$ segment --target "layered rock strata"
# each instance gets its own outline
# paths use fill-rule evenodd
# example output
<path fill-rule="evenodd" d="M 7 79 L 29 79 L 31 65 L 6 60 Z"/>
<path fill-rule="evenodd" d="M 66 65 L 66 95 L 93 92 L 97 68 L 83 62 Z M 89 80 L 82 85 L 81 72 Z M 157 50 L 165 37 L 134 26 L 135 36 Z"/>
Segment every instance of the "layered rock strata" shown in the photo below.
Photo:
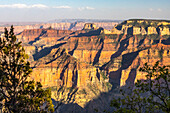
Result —
<path fill-rule="evenodd" d="M 103 92 L 107 92 L 110 88 L 114 89 L 118 87 L 127 85 L 133 86 L 137 79 L 145 79 L 145 73 L 139 72 L 139 68 L 143 66 L 143 64 L 147 62 L 149 65 L 153 65 L 158 60 L 164 65 L 170 65 L 170 51 L 169 21 L 133 20 L 128 20 L 114 27 L 111 31 L 107 31 L 102 28 L 89 23 L 85 25 L 84 29 L 79 31 L 61 30 L 48 29 L 26 30 L 18 35 L 18 40 L 22 41 L 26 44 L 25 47 L 27 53 L 31 56 L 30 59 L 33 68 L 33 72 L 31 78 L 37 81 L 41 81 L 44 87 L 61 87 L 70 88 L 70 87 L 74 89 L 74 93 L 71 98 L 71 101 L 75 100 L 75 102 L 82 106 L 83 106 L 92 99 L 99 95 Z M 60 95 L 64 94 L 66 95 L 69 93 L 60 93 Z M 58 94 L 54 93 L 53 92 L 53 96 Z M 54 92 L 59 90 L 55 89 Z M 110 100 L 111 96 L 108 97 Z M 111 83 L 113 87 L 109 84 Z M 61 92 L 64 91 L 60 89 Z"/>
<path fill-rule="evenodd" d="M 24 30 L 29 29 L 27 30 L 32 29 L 45 29 L 52 28 L 58 30 L 72 30 L 74 31 L 81 30 L 83 29 L 85 24 L 87 23 L 85 22 L 75 22 L 73 23 L 45 23 L 41 24 L 25 25 L 20 26 L 16 25 L 14 26 L 15 30 L 15 34 L 17 34 L 23 31 Z M 116 22 L 94 22 L 97 27 L 102 27 L 109 30 L 113 28 L 112 27 L 115 25 L 119 23 Z M 0 27 L 0 32 L 4 32 L 4 27 L 6 27 L 9 29 L 11 27 L 7 26 L 3 26 L 3 27 Z"/>
<path fill-rule="evenodd" d="M 128 34 L 130 33 L 134 35 L 142 34 L 143 35 L 157 34 L 162 35 L 169 35 L 170 33 L 170 23 L 169 21 L 165 21 L 161 20 L 163 21 L 151 20 L 128 20 L 126 21 L 125 21 L 120 24 L 119 24 L 113 28 L 113 29 L 109 31 L 110 30 L 104 30 L 105 34 Z"/>

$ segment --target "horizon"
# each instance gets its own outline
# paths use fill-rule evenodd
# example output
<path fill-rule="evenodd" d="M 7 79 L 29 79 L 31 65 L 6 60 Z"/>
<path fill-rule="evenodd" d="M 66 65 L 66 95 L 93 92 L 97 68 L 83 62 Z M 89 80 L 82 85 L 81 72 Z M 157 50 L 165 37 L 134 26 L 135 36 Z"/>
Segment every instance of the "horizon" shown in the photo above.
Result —
<path fill-rule="evenodd" d="M 168 0 L 136 0 L 108 0 L 104 1 L 100 0 L 96 1 L 95 0 L 89 1 L 91 0 L 82 1 L 76 0 L 72 1 L 66 0 L 48 0 L 50 1 L 42 0 L 14 0 L 16 1 L 10 0 L 5 0 L 7 1 L 0 0 L 0 11 L 1 9 L 0 16 L 0 22 L 45 22 L 52 21 L 58 19 L 88 19 L 109 20 L 120 20 L 137 19 L 141 19 L 170 20 L 170 6 L 169 8 L 170 1 Z"/>
<path fill-rule="evenodd" d="M 88 20 L 93 21 L 91 20 L 105 21 L 110 21 L 108 22 L 113 21 L 121 21 L 130 20 L 128 19 L 123 20 L 111 19 L 90 19 L 86 18 L 88 19 L 80 18 L 65 18 L 61 19 L 56 19 L 44 21 L 40 22 L 41 21 L 0 21 L 0 23 L 2 23 L 6 22 L 10 23 L 14 22 L 18 23 L 22 22 L 20 23 L 35 23 L 33 22 L 38 23 L 44 23 L 42 22 L 46 23 L 57 20 L 57 21 L 61 21 L 72 20 Z M 77 21 L 80 22 L 82 21 Z M 133 19 L 133 18 L 132 17 L 132 19 Z"/>
<path fill-rule="evenodd" d="M 5 23 L 9 24 L 10 23 L 27 23 L 34 24 L 49 23 L 54 23 L 52 22 L 57 23 L 75 23 L 73 22 L 66 22 L 64 21 L 79 20 L 74 22 L 83 22 L 87 23 L 88 21 L 86 20 L 88 20 L 92 22 L 121 22 L 131 20 L 151 20 L 155 21 L 159 20 L 164 21 L 170 21 L 170 19 L 163 19 L 159 18 L 161 19 L 153 18 L 130 18 L 122 20 L 118 20 L 114 19 L 116 20 L 112 19 L 86 19 L 80 18 L 82 19 L 78 18 L 79 19 L 75 18 L 71 19 L 63 18 L 65 19 L 57 19 L 46 21 L 41 21 L 43 22 L 37 21 L 0 21 L 0 24 Z M 56 21 L 63 21 L 61 22 L 54 22 Z M 85 21 L 80 21 L 80 20 L 84 20 Z"/>

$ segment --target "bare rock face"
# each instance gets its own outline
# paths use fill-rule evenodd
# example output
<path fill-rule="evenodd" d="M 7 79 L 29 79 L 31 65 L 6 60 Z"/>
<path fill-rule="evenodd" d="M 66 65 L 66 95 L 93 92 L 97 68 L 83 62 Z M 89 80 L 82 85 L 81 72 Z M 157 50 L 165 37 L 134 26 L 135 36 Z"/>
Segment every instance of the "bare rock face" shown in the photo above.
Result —
<path fill-rule="evenodd" d="M 128 32 L 130 32 L 134 35 L 140 34 L 145 35 L 145 34 L 150 35 L 154 34 L 169 35 L 170 31 L 169 32 L 170 26 L 169 28 L 170 24 L 170 21 L 166 21 L 160 20 L 161 21 L 153 20 L 137 20 L 133 19 L 135 20 L 129 20 L 125 21 L 120 24 L 119 24 L 112 29 L 111 32 L 104 32 L 107 34 L 120 34 L 125 33 L 123 34 L 128 34 Z M 131 30 L 134 32 L 129 31 Z"/>
<path fill-rule="evenodd" d="M 87 23 L 85 24 L 83 29 L 88 29 L 86 30 L 93 29 L 93 30 L 97 29 L 96 25 L 92 23 Z"/>
<path fill-rule="evenodd" d="M 67 100 L 66 103 L 77 103 L 82 109 L 87 109 L 83 112 L 94 112 L 93 107 L 98 107 L 102 111 L 107 107 L 98 106 L 98 103 L 106 105 L 112 99 L 114 92 L 118 87 L 123 86 L 134 86 L 134 83 L 139 79 L 145 79 L 145 73 L 139 72 L 139 68 L 143 66 L 143 64 L 147 62 L 149 65 L 153 65 L 158 60 L 164 65 L 170 65 L 170 55 L 170 36 L 168 35 L 169 31 L 169 22 L 148 20 L 129 20 L 115 26 L 112 30 L 106 31 L 105 29 L 96 27 L 94 24 L 85 24 L 84 29 L 76 31 L 64 30 L 44 29 L 30 30 L 26 30 L 18 35 L 18 40 L 23 41 L 25 45 L 26 52 L 31 56 L 30 59 L 33 68 L 33 72 L 30 78 L 41 82 L 44 87 L 51 87 L 53 90 L 52 94 L 55 99 L 59 101 L 63 97 Z"/>
<path fill-rule="evenodd" d="M 58 41 L 61 39 L 67 38 L 68 35 L 72 33 L 72 31 L 66 30 L 62 30 L 46 29 L 28 29 L 30 30 L 25 30 L 21 33 L 18 36 L 17 34 L 18 41 L 22 41 L 24 43 L 28 43 L 34 45 L 55 45 L 57 42 Z"/>
<path fill-rule="evenodd" d="M 109 81 L 105 81 L 103 80 L 108 78 L 107 77 L 103 75 L 101 75 L 102 72 L 97 68 L 84 62 L 81 62 L 69 54 L 68 53 L 66 49 L 60 48 L 45 48 L 46 50 L 42 50 L 38 53 L 34 54 L 34 58 L 38 56 L 37 60 L 31 63 L 34 68 L 33 67 L 33 72 L 30 77 L 29 79 L 41 82 L 44 88 L 45 87 L 52 87 L 54 91 L 52 93 L 52 97 L 58 100 L 58 101 L 64 97 L 65 101 L 69 98 L 65 95 L 69 95 L 69 94 L 74 92 L 75 94 L 71 95 L 74 97 L 68 97 L 72 100 L 69 101 L 72 102 L 79 104 L 81 107 L 85 106 L 87 102 L 94 98 L 102 92 L 106 92 L 110 90 L 112 85 L 107 82 Z M 40 54 L 43 54 L 43 51 L 49 52 L 49 54 L 48 54 L 43 57 L 38 57 L 41 56 Z M 69 89 L 70 88 L 75 90 L 73 92 L 67 89 Z M 64 88 L 65 92 L 64 92 L 59 88 Z M 96 90 L 97 88 L 97 91 L 93 91 L 94 86 Z M 56 97 L 56 95 L 60 95 L 61 97 Z M 107 78 L 103 78 L 103 76 L 105 77 Z M 59 94 L 56 93 L 59 92 Z"/>
<path fill-rule="evenodd" d="M 41 58 L 36 61 L 34 61 L 35 63 L 35 67 L 32 79 L 34 79 L 41 82 L 42 83 L 44 87 L 59 86 L 73 87 L 74 86 L 81 88 L 82 87 L 86 87 L 87 83 L 86 84 L 87 79 L 93 78 L 93 74 L 94 75 L 96 75 L 96 68 L 89 65 L 85 63 L 80 64 L 78 60 L 68 54 L 65 49 L 57 48 L 58 49 L 53 48 L 47 56 Z M 93 81 L 95 79 L 92 79 L 92 80 Z M 41 54 L 41 51 L 40 52 Z"/>
<path fill-rule="evenodd" d="M 126 81 L 130 80 L 129 84 L 130 83 L 132 84 L 138 79 L 145 79 L 145 75 L 141 74 L 138 70 L 140 66 L 146 62 L 150 63 L 150 65 L 154 64 L 157 60 L 161 60 L 163 64 L 170 64 L 165 61 L 170 60 L 168 50 L 170 47 L 169 45 L 164 45 L 166 39 L 161 43 L 160 39 L 162 38 L 157 35 L 151 37 L 146 35 L 135 35 L 130 37 L 127 35 L 101 35 L 97 36 L 91 36 L 91 38 L 87 37 L 75 37 L 71 38 L 65 46 L 70 52 L 68 52 L 76 58 L 83 62 L 86 62 L 95 66 L 99 67 L 107 73 L 109 73 L 109 75 L 111 79 L 115 79 L 115 77 L 119 75 L 118 79 L 121 86 L 126 85 Z M 131 76 L 135 76 L 134 77 L 133 79 L 127 78 Z M 160 51 L 165 51 L 161 54 Z M 117 40 L 121 40 L 118 43 Z M 155 38 L 156 39 L 152 39 L 152 37 Z M 162 56 L 160 55 L 163 54 Z"/>
<path fill-rule="evenodd" d="M 147 29 L 147 33 L 148 35 L 153 34 L 158 34 L 156 28 L 154 27 L 148 27 Z"/>
<path fill-rule="evenodd" d="M 35 29 L 46 29 L 50 28 L 58 30 L 70 30 L 74 31 L 81 30 L 83 29 L 86 23 L 84 22 L 75 22 L 73 23 L 45 23 L 39 24 L 27 25 L 23 25 L 19 26 L 19 25 L 14 26 L 15 30 L 14 30 L 16 35 L 17 34 L 18 34 L 24 31 L 24 30 Z M 119 23 L 116 22 L 96 22 L 94 23 L 96 27 L 102 27 L 108 30 L 112 29 L 113 26 Z M 9 26 L 5 26 L 3 27 L 0 27 L 0 32 L 4 32 L 4 28 L 5 27 L 7 27 L 9 30 L 10 28 Z"/>
<path fill-rule="evenodd" d="M 160 27 L 159 28 L 160 35 L 170 35 L 170 29 L 167 27 L 162 27 L 164 28 Z"/>
<path fill-rule="evenodd" d="M 36 50 L 36 47 L 28 44 L 22 44 L 24 47 L 26 54 L 30 55 L 29 56 L 29 59 L 27 59 L 31 62 L 35 60 L 34 59 L 32 55 L 35 54 Z"/>

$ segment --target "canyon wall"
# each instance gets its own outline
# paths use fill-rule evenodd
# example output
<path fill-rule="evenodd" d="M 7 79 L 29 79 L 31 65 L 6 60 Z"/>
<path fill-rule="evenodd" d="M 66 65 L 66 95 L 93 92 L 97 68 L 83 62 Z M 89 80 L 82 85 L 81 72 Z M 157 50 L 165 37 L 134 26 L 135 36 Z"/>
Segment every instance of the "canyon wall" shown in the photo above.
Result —
<path fill-rule="evenodd" d="M 102 72 L 97 68 L 85 62 L 82 62 L 70 55 L 66 49 L 61 47 L 57 48 L 54 46 L 50 47 L 47 47 L 34 54 L 33 55 L 34 60 L 30 61 L 33 68 L 33 71 L 29 79 L 41 82 L 44 88 L 48 88 L 48 87 L 52 88 L 52 98 L 57 99 L 55 100 L 59 101 L 63 99 L 66 102 L 68 102 L 68 98 L 70 99 L 69 102 L 73 102 L 83 107 L 91 100 L 96 97 L 100 95 L 101 92 L 107 92 L 111 89 L 111 85 L 108 80 L 108 78 L 104 75 L 102 75 Z M 70 96 L 69 98 L 68 95 L 72 93 L 75 93 Z M 27 48 L 25 48 L 27 53 Z"/>
<path fill-rule="evenodd" d="M 159 35 L 153 35 L 151 38 L 150 36 L 136 35 L 130 37 L 127 35 L 106 35 L 102 34 L 98 36 L 84 37 L 74 37 L 69 40 L 65 46 L 70 52 L 68 52 L 76 58 L 83 62 L 86 62 L 94 66 L 98 67 L 102 70 L 107 71 L 104 73 L 108 73 L 111 79 L 116 79 L 116 76 L 119 83 L 118 84 L 122 86 L 122 85 L 126 85 L 125 81 L 129 82 L 129 80 L 132 85 L 137 79 L 145 79 L 145 75 L 138 71 L 139 67 L 143 66 L 144 63 L 147 62 L 151 65 L 153 65 L 156 61 L 161 60 L 162 64 L 167 65 L 169 65 L 169 62 L 165 62 L 170 60 L 170 55 L 169 51 L 170 47 L 169 43 L 165 43 L 170 39 L 166 37 L 159 37 Z M 134 70 L 134 73 L 130 72 Z M 120 40 L 120 42 L 116 41 Z M 134 76 L 134 78 L 132 77 L 130 76 Z M 121 72 L 116 72 L 119 71 Z"/>
<path fill-rule="evenodd" d="M 144 28 L 141 26 L 136 27 L 136 23 L 134 26 L 134 21 L 129 20 L 122 23 L 114 27 L 113 30 L 116 29 L 115 32 L 117 34 L 110 34 L 104 33 L 105 29 L 97 27 L 96 24 L 86 23 L 83 30 L 75 31 L 66 30 L 44 29 L 25 30 L 17 36 L 19 41 L 30 44 L 30 46 L 25 47 L 32 48 L 32 52 L 28 49 L 28 53 L 31 57 L 30 56 L 31 61 L 37 60 L 35 57 L 36 52 L 44 52 L 46 54 L 50 54 L 44 50 L 55 48 L 59 48 L 61 47 L 66 49 L 70 55 L 77 59 L 81 62 L 84 62 L 95 67 L 100 69 L 100 71 L 104 71 L 104 73 L 112 79 L 116 79 L 113 77 L 117 77 L 118 81 L 121 86 L 126 84 L 126 82 L 131 74 L 135 74 L 133 79 L 134 79 L 132 83 L 138 79 L 145 79 L 141 77 L 141 72 L 137 71 L 140 66 L 145 62 L 151 63 L 152 64 L 160 59 L 163 64 L 168 64 L 165 61 L 169 60 L 169 37 L 168 33 L 169 33 L 167 26 L 158 26 L 159 25 L 169 25 L 169 23 L 163 22 L 158 22 L 157 24 L 157 28 L 151 26 Z M 147 21 L 141 20 L 134 20 L 142 25 L 143 22 L 147 23 Z M 132 59 L 130 62 L 126 61 L 126 56 L 131 57 L 132 54 Z M 162 55 L 160 57 L 160 51 L 163 51 Z M 155 20 L 154 22 L 150 22 L 150 25 L 154 24 Z M 72 73 L 68 71 L 67 73 Z M 121 26 L 121 29 L 118 28 Z"/>
<path fill-rule="evenodd" d="M 139 69 L 146 61 L 149 65 L 153 65 L 158 59 L 162 65 L 170 65 L 170 51 L 169 53 L 170 47 L 169 22 L 164 21 L 146 20 L 129 20 L 121 23 L 113 27 L 113 29 L 109 31 L 94 24 L 90 23 L 85 24 L 83 29 L 75 31 L 69 30 L 56 30 L 51 28 L 45 29 L 35 29 L 25 30 L 17 35 L 18 41 L 22 41 L 25 48 L 30 57 L 29 59 L 33 68 L 33 72 L 30 78 L 37 81 L 41 81 L 44 87 L 50 87 L 54 89 L 52 94 L 55 99 L 58 91 L 61 99 L 62 95 L 66 95 L 71 94 L 70 100 L 74 102 L 83 107 L 90 101 L 98 96 L 104 92 L 108 92 L 109 90 L 109 95 L 107 99 L 111 99 L 113 91 L 121 86 L 133 86 L 137 79 L 145 79 L 145 73 L 140 72 Z M 69 88 L 73 88 L 74 90 L 67 90 L 65 90 Z M 71 91 L 73 93 L 68 93 Z M 61 89 L 64 87 L 65 89 Z"/>
<path fill-rule="evenodd" d="M 130 34 L 136 35 L 140 34 L 145 35 L 155 34 L 164 35 L 170 35 L 170 22 L 164 21 L 148 20 L 128 20 L 126 21 L 125 21 L 120 24 L 119 24 L 116 26 L 111 30 L 105 30 L 104 33 L 107 34 L 127 34 L 132 33 Z"/>
<path fill-rule="evenodd" d="M 14 26 L 15 30 L 14 29 L 15 34 L 17 34 L 23 31 L 23 30 L 36 29 L 44 29 L 42 28 L 46 29 L 51 28 L 58 30 L 72 30 L 74 31 L 81 30 L 83 29 L 85 24 L 87 23 L 85 22 L 75 22 L 73 23 L 44 23 L 40 24 L 26 25 L 20 25 L 22 26 L 16 25 Z M 98 27 L 102 27 L 109 30 L 112 29 L 114 25 L 119 24 L 116 22 L 94 22 L 94 24 Z M 1 27 L 0 28 L 0 32 L 4 32 L 4 28 L 5 26 Z M 11 27 L 7 26 L 8 29 Z"/>

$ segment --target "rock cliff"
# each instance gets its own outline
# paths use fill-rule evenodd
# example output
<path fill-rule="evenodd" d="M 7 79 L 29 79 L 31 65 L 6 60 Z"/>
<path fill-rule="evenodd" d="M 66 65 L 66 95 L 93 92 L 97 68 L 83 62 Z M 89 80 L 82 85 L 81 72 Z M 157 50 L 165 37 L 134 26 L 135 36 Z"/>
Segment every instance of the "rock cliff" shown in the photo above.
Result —
<path fill-rule="evenodd" d="M 92 108 L 89 108 L 87 102 L 96 98 L 97 103 L 100 99 L 100 104 L 104 104 L 112 99 L 115 89 L 121 86 L 133 86 L 137 79 L 145 79 L 145 74 L 138 71 L 141 66 L 146 62 L 150 65 L 152 65 L 159 60 L 162 64 L 166 65 L 170 65 L 170 51 L 169 53 L 170 48 L 169 21 L 143 20 L 127 20 L 113 27 L 111 31 L 98 27 L 93 24 L 88 23 L 84 25 L 84 29 L 76 31 L 66 30 L 42 29 L 25 30 L 17 36 L 19 41 L 23 41 L 26 51 L 30 56 L 30 60 L 33 68 L 33 72 L 30 78 L 37 81 L 41 81 L 44 87 L 52 87 L 53 91 L 53 97 L 58 100 L 62 99 L 62 96 L 70 102 L 76 103 L 82 107 L 86 107 L 92 112 Z M 102 98 L 98 97 L 96 96 L 101 96 Z M 101 108 L 102 111 L 105 108 Z"/>
<path fill-rule="evenodd" d="M 141 20 L 143 19 L 139 20 L 137 19 L 135 20 L 129 20 L 125 21 L 120 24 L 119 24 L 113 28 L 110 32 L 107 30 L 105 30 L 105 34 L 120 34 L 124 33 L 125 34 L 129 34 L 128 32 L 132 33 L 134 35 L 140 34 L 145 35 L 145 34 L 149 35 L 152 34 L 169 35 L 170 33 L 170 21 L 158 20 Z"/>
<path fill-rule="evenodd" d="M 46 45 L 51 46 L 49 45 L 54 45 L 59 42 L 56 42 L 62 39 L 67 38 L 69 37 L 66 37 L 72 33 L 72 31 L 68 30 L 63 30 L 47 29 L 27 29 L 29 30 L 24 30 L 24 31 L 17 35 L 18 41 L 22 41 L 23 43 L 27 43 L 32 45 L 36 45 L 38 44 L 39 46 Z"/>
<path fill-rule="evenodd" d="M 135 35 L 130 37 L 127 35 L 110 35 L 100 34 L 99 36 L 83 37 L 74 37 L 69 40 L 65 46 L 69 51 L 70 49 L 69 53 L 78 59 L 83 62 L 86 62 L 93 65 L 94 66 L 98 67 L 106 73 L 109 73 L 110 78 L 114 80 L 118 77 L 117 80 L 119 85 L 126 85 L 125 81 L 126 81 L 130 80 L 132 85 L 137 79 L 144 79 L 144 75 L 141 74 L 138 70 L 140 66 L 146 62 L 150 63 L 151 65 L 155 63 L 158 60 L 162 60 L 160 61 L 164 64 L 169 65 L 169 62 L 165 62 L 170 60 L 170 55 L 169 51 L 170 47 L 169 43 L 165 43 L 170 39 L 165 37 L 160 37 L 157 35 L 148 36 L 146 35 Z M 133 81 L 130 77 L 128 80 L 128 77 L 132 76 L 131 74 L 134 76 Z M 130 72 L 134 70 L 136 71 L 133 73 Z M 119 40 L 121 42 L 116 42 Z"/>
<path fill-rule="evenodd" d="M 52 28 L 58 30 L 70 30 L 74 31 L 81 30 L 83 29 L 85 24 L 87 23 L 85 22 L 75 22 L 73 23 L 44 23 L 40 24 L 26 25 L 20 25 L 22 26 L 16 25 L 14 26 L 15 30 L 15 34 L 17 34 L 23 31 L 23 30 L 30 29 L 43 29 L 41 28 L 47 29 L 51 27 Z M 112 29 L 113 26 L 119 23 L 117 22 L 95 22 L 93 23 L 97 26 L 95 27 L 102 27 L 109 30 Z M 0 27 L 0 32 L 4 32 L 4 27 L 7 27 L 8 29 L 10 28 L 9 25 L 7 26 Z"/>
<path fill-rule="evenodd" d="M 94 29 L 92 30 L 97 29 L 96 25 L 92 23 L 87 23 L 85 24 L 83 29 L 88 29 L 89 30 Z"/>
<path fill-rule="evenodd" d="M 51 87 L 53 91 L 52 92 L 52 97 L 57 100 L 59 101 L 63 99 L 67 102 L 73 102 L 78 104 L 83 107 L 88 102 L 92 99 L 94 98 L 102 92 L 106 92 L 110 90 L 112 85 L 108 82 L 108 78 L 104 75 L 100 74 L 103 72 L 97 68 L 87 63 L 83 62 L 81 62 L 69 54 L 68 53 L 66 49 L 62 48 L 56 48 L 56 45 L 54 46 L 42 49 L 40 52 L 34 54 L 33 56 L 35 60 L 31 63 L 33 68 L 33 72 L 30 77 L 29 79 L 41 82 L 44 88 Z M 74 93 L 68 97 L 68 96 L 65 95 L 69 95 L 70 93 Z M 61 98 L 57 96 L 59 96 L 60 94 Z M 60 89 L 62 88 L 63 90 Z"/>

